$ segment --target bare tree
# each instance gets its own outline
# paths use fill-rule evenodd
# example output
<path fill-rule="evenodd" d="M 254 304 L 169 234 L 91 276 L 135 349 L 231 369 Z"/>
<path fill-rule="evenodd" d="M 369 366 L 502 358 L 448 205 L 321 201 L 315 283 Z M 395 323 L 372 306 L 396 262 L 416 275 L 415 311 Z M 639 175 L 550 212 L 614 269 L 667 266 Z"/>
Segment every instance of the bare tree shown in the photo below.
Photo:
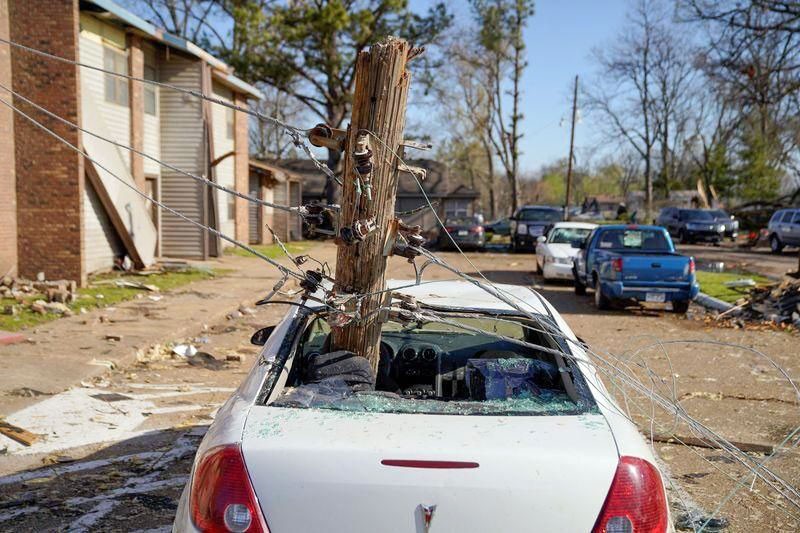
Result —
<path fill-rule="evenodd" d="M 293 152 L 293 144 L 291 139 L 286 135 L 282 129 L 264 121 L 250 121 L 250 129 L 249 133 L 251 152 L 261 158 L 280 159 L 285 157 Z M 274 117 L 286 123 L 300 123 L 304 110 L 299 103 L 288 95 L 269 85 L 263 85 L 259 87 L 265 97 L 251 105 L 254 110 L 268 116 Z"/>
<path fill-rule="evenodd" d="M 626 26 L 613 46 L 606 49 L 598 49 L 593 52 L 600 69 L 598 82 L 585 95 L 588 109 L 598 115 L 606 126 L 604 133 L 609 137 L 629 146 L 642 158 L 645 187 L 646 220 L 651 220 L 653 212 L 653 154 L 657 139 L 657 128 L 652 116 L 655 100 L 654 78 L 655 74 L 654 55 L 658 37 L 658 21 L 653 18 L 652 1 L 639 0 L 634 9 L 629 15 Z"/>
<path fill-rule="evenodd" d="M 519 205 L 519 159 L 521 154 L 519 143 L 522 136 L 520 125 L 523 118 L 521 111 L 521 78 L 527 63 L 524 57 L 525 46 L 523 33 L 529 19 L 534 13 L 532 0 L 471 0 L 478 33 L 479 55 L 483 61 L 482 70 L 486 75 L 486 80 L 490 96 L 492 133 L 489 139 L 505 174 L 511 194 L 510 211 L 514 212 Z M 506 105 L 510 105 L 510 112 L 506 113 Z"/>
<path fill-rule="evenodd" d="M 229 14 L 218 0 L 126 0 L 126 6 L 147 20 L 173 34 L 204 46 L 220 49 L 227 48 L 230 39 L 220 27 L 220 21 L 224 18 L 229 18 Z"/>

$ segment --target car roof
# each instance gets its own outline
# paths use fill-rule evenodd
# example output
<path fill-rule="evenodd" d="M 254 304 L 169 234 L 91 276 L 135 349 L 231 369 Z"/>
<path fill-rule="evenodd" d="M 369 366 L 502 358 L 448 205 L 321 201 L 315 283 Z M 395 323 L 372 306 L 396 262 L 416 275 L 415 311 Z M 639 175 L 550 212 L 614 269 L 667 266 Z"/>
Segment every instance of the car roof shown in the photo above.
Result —
<path fill-rule="evenodd" d="M 665 231 L 664 227 L 656 225 L 625 224 L 614 224 L 612 225 L 604 225 L 598 226 L 598 230 L 603 230 L 614 229 L 618 230 L 623 229 L 648 229 Z"/>
<path fill-rule="evenodd" d="M 386 281 L 387 288 L 405 295 L 413 296 L 419 303 L 436 308 L 446 308 L 450 310 L 484 311 L 505 313 L 521 315 L 520 311 L 471 282 L 458 280 L 432 281 L 424 281 L 417 285 L 413 279 L 391 279 Z M 526 313 L 547 315 L 551 313 L 550 307 L 545 304 L 545 300 L 530 288 L 525 286 L 502 284 L 492 284 L 496 289 Z M 305 304 L 314 309 L 324 307 L 321 303 L 310 300 Z M 325 296 L 320 292 L 314 295 L 323 300 Z"/>
<path fill-rule="evenodd" d="M 516 309 L 472 283 L 467 281 L 454 280 L 422 282 L 418 285 L 408 286 L 415 282 L 412 280 L 387 280 L 387 288 L 397 288 L 397 292 L 412 296 L 420 303 L 433 307 L 444 307 L 452 309 L 462 309 L 511 312 L 520 313 Z M 496 289 L 527 312 L 538 314 L 548 314 L 549 310 L 545 306 L 543 298 L 526 286 L 503 284 L 492 284 Z"/>
<path fill-rule="evenodd" d="M 563 228 L 588 229 L 594 229 L 599 225 L 591 223 L 581 222 L 563 221 L 565 222 L 556 222 L 552 228 Z"/>

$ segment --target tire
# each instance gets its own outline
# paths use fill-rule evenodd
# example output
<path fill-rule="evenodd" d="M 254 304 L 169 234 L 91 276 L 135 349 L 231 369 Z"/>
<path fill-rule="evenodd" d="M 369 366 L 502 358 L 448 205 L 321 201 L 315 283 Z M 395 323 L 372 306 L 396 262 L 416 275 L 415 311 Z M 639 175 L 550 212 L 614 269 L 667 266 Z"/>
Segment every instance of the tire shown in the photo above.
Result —
<path fill-rule="evenodd" d="M 672 312 L 679 314 L 685 314 L 688 310 L 690 301 L 686 300 L 681 300 L 677 301 L 672 301 Z"/>
<path fill-rule="evenodd" d="M 776 254 L 781 253 L 785 245 L 781 241 L 779 237 L 775 234 L 770 236 L 770 248 L 772 253 Z"/>
<path fill-rule="evenodd" d="M 609 310 L 611 307 L 611 300 L 603 294 L 602 287 L 598 281 L 594 290 L 594 296 L 595 304 L 598 310 Z"/>
<path fill-rule="evenodd" d="M 573 271 L 574 283 L 574 291 L 577 296 L 582 296 L 586 295 L 586 286 L 579 279 L 574 269 Z"/>

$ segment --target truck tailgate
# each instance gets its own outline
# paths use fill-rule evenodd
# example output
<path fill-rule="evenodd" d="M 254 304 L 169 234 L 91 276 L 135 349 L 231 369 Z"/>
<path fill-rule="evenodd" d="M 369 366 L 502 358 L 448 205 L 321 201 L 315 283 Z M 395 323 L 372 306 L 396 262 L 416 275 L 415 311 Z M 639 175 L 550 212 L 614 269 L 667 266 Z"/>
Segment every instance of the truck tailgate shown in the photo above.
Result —
<path fill-rule="evenodd" d="M 623 261 L 622 276 L 625 283 L 640 281 L 651 282 L 665 281 L 672 282 L 689 281 L 689 258 L 678 254 L 635 254 L 637 255 L 622 255 Z"/>

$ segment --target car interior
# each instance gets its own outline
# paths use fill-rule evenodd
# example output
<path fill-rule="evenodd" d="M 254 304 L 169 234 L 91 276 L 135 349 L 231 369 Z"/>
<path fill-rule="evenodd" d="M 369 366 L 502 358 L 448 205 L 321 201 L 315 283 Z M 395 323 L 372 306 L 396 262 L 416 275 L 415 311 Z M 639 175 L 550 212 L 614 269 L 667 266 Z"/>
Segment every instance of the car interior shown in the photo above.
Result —
<path fill-rule="evenodd" d="M 555 400 L 576 408 L 581 399 L 576 391 L 570 372 L 560 372 L 568 363 L 558 364 L 557 358 L 550 350 L 562 350 L 552 336 L 542 331 L 541 325 L 526 324 L 520 319 L 499 320 L 484 315 L 452 317 L 467 326 L 492 333 L 475 333 L 449 324 L 433 323 L 403 325 L 392 322 L 383 323 L 378 369 L 374 374 L 368 360 L 348 352 L 331 350 L 331 332 L 325 314 L 312 316 L 302 332 L 288 364 L 289 368 L 283 392 L 271 405 L 280 406 L 325 407 L 356 394 L 361 397 L 375 395 L 385 399 L 450 403 L 501 402 L 509 400 L 529 400 L 540 404 Z"/>

